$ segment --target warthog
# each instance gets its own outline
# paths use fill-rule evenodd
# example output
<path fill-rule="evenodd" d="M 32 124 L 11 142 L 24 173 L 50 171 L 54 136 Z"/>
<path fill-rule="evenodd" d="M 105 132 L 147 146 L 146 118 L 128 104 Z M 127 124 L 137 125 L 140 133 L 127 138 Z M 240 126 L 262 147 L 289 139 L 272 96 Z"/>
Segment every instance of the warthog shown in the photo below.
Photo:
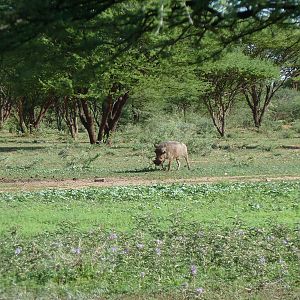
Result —
<path fill-rule="evenodd" d="M 180 163 L 179 159 L 180 157 L 184 157 L 186 161 L 188 168 L 189 169 L 190 169 L 190 165 L 189 165 L 187 148 L 185 144 L 175 141 L 166 141 L 168 142 L 163 142 L 159 144 L 155 144 L 155 150 L 156 156 L 155 160 L 153 160 L 154 164 L 157 166 L 161 165 L 163 168 L 163 164 L 167 158 L 169 160 L 168 165 L 168 172 L 170 169 L 170 167 L 173 160 L 176 159 L 177 165 L 177 169 L 178 171 L 180 167 Z"/>

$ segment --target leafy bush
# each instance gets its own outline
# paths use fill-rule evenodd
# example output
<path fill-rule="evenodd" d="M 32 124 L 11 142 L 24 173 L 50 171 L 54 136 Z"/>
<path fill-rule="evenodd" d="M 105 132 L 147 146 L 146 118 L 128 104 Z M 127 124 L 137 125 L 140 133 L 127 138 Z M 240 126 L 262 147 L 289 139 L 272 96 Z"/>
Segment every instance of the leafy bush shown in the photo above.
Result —
<path fill-rule="evenodd" d="M 295 122 L 294 122 L 292 126 L 292 128 L 296 133 L 300 133 L 300 120 L 299 120 Z"/>
<path fill-rule="evenodd" d="M 270 107 L 270 111 L 274 120 L 284 120 L 287 122 L 291 122 L 300 119 L 300 93 L 297 91 L 289 89 L 283 89 L 277 93 L 271 106 Z"/>

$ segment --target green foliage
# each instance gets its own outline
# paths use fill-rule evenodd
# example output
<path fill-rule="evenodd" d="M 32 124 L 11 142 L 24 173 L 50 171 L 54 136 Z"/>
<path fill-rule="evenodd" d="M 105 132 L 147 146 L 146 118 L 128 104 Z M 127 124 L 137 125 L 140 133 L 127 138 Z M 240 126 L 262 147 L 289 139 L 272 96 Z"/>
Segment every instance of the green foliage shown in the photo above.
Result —
<path fill-rule="evenodd" d="M 279 91 L 275 98 L 273 102 L 273 104 L 270 108 L 270 112 L 272 116 L 275 120 L 282 120 L 286 122 L 287 123 L 295 121 L 300 119 L 300 93 L 297 91 L 288 89 L 284 89 L 280 91 Z"/>
<path fill-rule="evenodd" d="M 300 132 L 300 120 L 296 120 L 298 121 L 296 122 L 292 125 L 292 127 L 295 131 L 296 132 L 299 134 Z"/>
<path fill-rule="evenodd" d="M 221 58 L 215 61 L 206 62 L 201 69 L 205 74 L 216 74 L 220 76 L 229 72 L 233 71 L 237 72 L 237 76 L 243 77 L 246 82 L 258 79 L 257 78 L 270 80 L 271 81 L 279 78 L 279 68 L 275 66 L 273 62 L 269 60 L 263 60 L 256 58 L 252 58 L 244 54 L 238 49 L 230 52 L 225 53 Z M 238 80 L 238 78 L 235 79 Z"/>

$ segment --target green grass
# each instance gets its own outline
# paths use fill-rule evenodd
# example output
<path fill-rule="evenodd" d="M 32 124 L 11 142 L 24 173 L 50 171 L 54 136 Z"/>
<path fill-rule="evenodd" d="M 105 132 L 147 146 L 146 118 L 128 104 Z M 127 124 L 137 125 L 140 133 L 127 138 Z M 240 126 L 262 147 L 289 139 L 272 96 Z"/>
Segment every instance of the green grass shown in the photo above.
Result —
<path fill-rule="evenodd" d="M 53 132 L 31 136 L 16 136 L 2 131 L 0 138 L 0 188 L 5 188 L 6 180 L 57 179 L 76 178 L 113 177 L 161 180 L 161 185 L 72 190 L 49 190 L 34 192 L 0 193 L 0 299 L 200 299 L 299 299 L 299 214 L 300 182 L 224 183 L 205 185 L 163 185 L 164 179 L 184 179 L 201 177 L 234 176 L 265 177 L 300 176 L 299 150 L 286 149 L 281 146 L 299 145 L 299 133 L 292 129 L 273 131 L 263 129 L 259 132 L 238 129 L 230 131 L 230 135 L 222 140 L 211 133 L 196 134 L 198 126 L 180 123 L 175 129 L 173 120 L 166 125 L 154 122 L 154 127 L 141 128 L 132 126 L 116 133 L 113 146 L 88 144 L 86 135 L 81 134 L 75 143 L 65 135 Z M 187 144 L 190 152 L 192 171 L 184 167 L 179 171 L 164 172 L 153 168 L 153 143 L 160 140 L 179 140 Z"/>
<path fill-rule="evenodd" d="M 1 231 L 0 253 L 2 262 L 0 266 L 0 296 L 6 299 L 54 299 L 199 299 L 297 299 L 299 267 L 298 253 L 299 243 L 299 216 L 300 182 L 272 182 L 199 185 L 163 185 L 56 191 L 52 190 L 26 193 L 0 193 Z"/>
<path fill-rule="evenodd" d="M 0 160 L 2 167 L 0 171 L 0 178 L 11 179 L 51 179 L 74 178 L 113 177 L 135 177 L 147 179 L 188 178 L 211 176 L 253 176 L 257 175 L 276 176 L 300 176 L 300 167 L 299 150 L 284 149 L 281 145 L 299 145 L 299 136 L 295 133 L 288 138 L 283 138 L 280 132 L 264 133 L 238 131 L 232 133 L 230 138 L 222 139 L 211 136 L 192 135 L 180 138 L 181 141 L 186 142 L 190 151 L 190 155 L 192 170 L 187 170 L 183 161 L 181 171 L 176 173 L 174 163 L 172 172 L 155 171 L 152 161 L 154 157 L 153 141 L 158 139 L 146 134 L 137 133 L 132 129 L 115 134 L 113 146 L 101 145 L 89 145 L 86 141 L 86 136 L 82 134 L 77 142 L 73 142 L 67 136 L 50 134 L 44 136 L 28 137 L 19 137 L 3 132 L 0 138 Z M 169 139 L 177 139 L 170 135 Z"/>
<path fill-rule="evenodd" d="M 2 217 L 0 221 L 0 232 L 6 232 L 11 228 L 15 228 L 23 234 L 35 234 L 45 231 L 56 231 L 65 221 L 81 229 L 86 229 L 92 226 L 121 231 L 130 231 L 135 226 L 134 219 L 139 218 L 150 218 L 164 228 L 168 225 L 170 216 L 180 216 L 184 222 L 199 222 L 203 225 L 208 226 L 212 224 L 219 226 L 224 226 L 229 223 L 241 220 L 248 226 L 264 226 L 269 222 L 282 223 L 286 226 L 294 226 L 299 217 L 299 183 L 242 184 L 192 185 L 161 185 L 146 187 L 122 187 L 99 189 L 91 189 L 59 191 L 53 190 L 39 192 L 16 194 L 0 194 L 0 208 L 2 212 Z M 274 186 L 274 190 L 270 189 Z"/>

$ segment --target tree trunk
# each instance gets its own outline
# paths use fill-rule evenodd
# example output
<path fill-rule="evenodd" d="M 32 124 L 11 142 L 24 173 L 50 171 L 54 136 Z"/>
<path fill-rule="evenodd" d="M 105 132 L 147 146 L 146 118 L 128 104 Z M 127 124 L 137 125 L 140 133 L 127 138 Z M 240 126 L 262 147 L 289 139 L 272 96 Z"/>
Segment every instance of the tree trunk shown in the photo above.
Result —
<path fill-rule="evenodd" d="M 223 100 L 222 102 L 222 97 L 216 100 L 210 100 L 205 101 L 206 106 L 212 119 L 214 125 L 221 137 L 225 137 L 225 120 L 227 112 L 233 100 L 234 95 L 225 106 Z M 212 101 L 216 101 L 214 102 L 217 103 L 217 110 L 213 107 Z"/>
<path fill-rule="evenodd" d="M 12 104 L 10 100 L 2 99 L 0 99 L 0 131 L 3 127 L 3 125 L 5 121 L 9 118 L 11 112 L 12 106 Z"/>
<path fill-rule="evenodd" d="M 78 130 L 77 113 L 77 109 L 76 102 L 68 97 L 65 97 L 64 100 L 64 118 L 67 125 L 69 129 L 71 135 L 73 139 L 76 139 L 78 134 Z"/>
<path fill-rule="evenodd" d="M 46 114 L 49 108 L 54 104 L 55 100 L 55 98 L 51 96 L 50 96 L 46 102 L 42 104 L 38 115 L 36 118 L 34 116 L 33 124 L 32 122 L 34 128 L 37 130 L 39 127 L 42 120 Z"/>
<path fill-rule="evenodd" d="M 115 131 L 123 109 L 128 100 L 129 96 L 128 92 L 125 93 L 125 94 L 119 97 L 114 101 L 113 100 L 112 95 L 109 95 L 103 103 L 102 108 L 102 118 L 100 124 L 97 141 L 97 143 L 106 142 L 106 143 L 110 143 L 110 135 Z"/>
<path fill-rule="evenodd" d="M 95 130 L 93 117 L 91 113 L 90 112 L 88 105 L 88 101 L 84 99 L 80 99 L 79 101 L 78 99 L 79 116 L 81 121 L 83 125 L 87 131 L 89 136 L 89 139 L 91 144 L 95 144 L 96 142 L 96 135 Z"/>
<path fill-rule="evenodd" d="M 275 83 L 267 84 L 259 83 L 261 84 L 253 84 L 249 87 L 243 87 L 243 93 L 245 97 L 247 103 L 251 110 L 254 123 L 255 127 L 259 129 L 261 126 L 263 118 L 275 93 L 282 85 L 284 81 L 282 81 L 276 84 Z"/>
<path fill-rule="evenodd" d="M 25 97 L 21 97 L 18 102 L 17 105 L 18 122 L 19 128 L 18 128 L 21 133 L 26 133 L 27 131 L 27 129 L 24 118 L 24 107 Z"/>

